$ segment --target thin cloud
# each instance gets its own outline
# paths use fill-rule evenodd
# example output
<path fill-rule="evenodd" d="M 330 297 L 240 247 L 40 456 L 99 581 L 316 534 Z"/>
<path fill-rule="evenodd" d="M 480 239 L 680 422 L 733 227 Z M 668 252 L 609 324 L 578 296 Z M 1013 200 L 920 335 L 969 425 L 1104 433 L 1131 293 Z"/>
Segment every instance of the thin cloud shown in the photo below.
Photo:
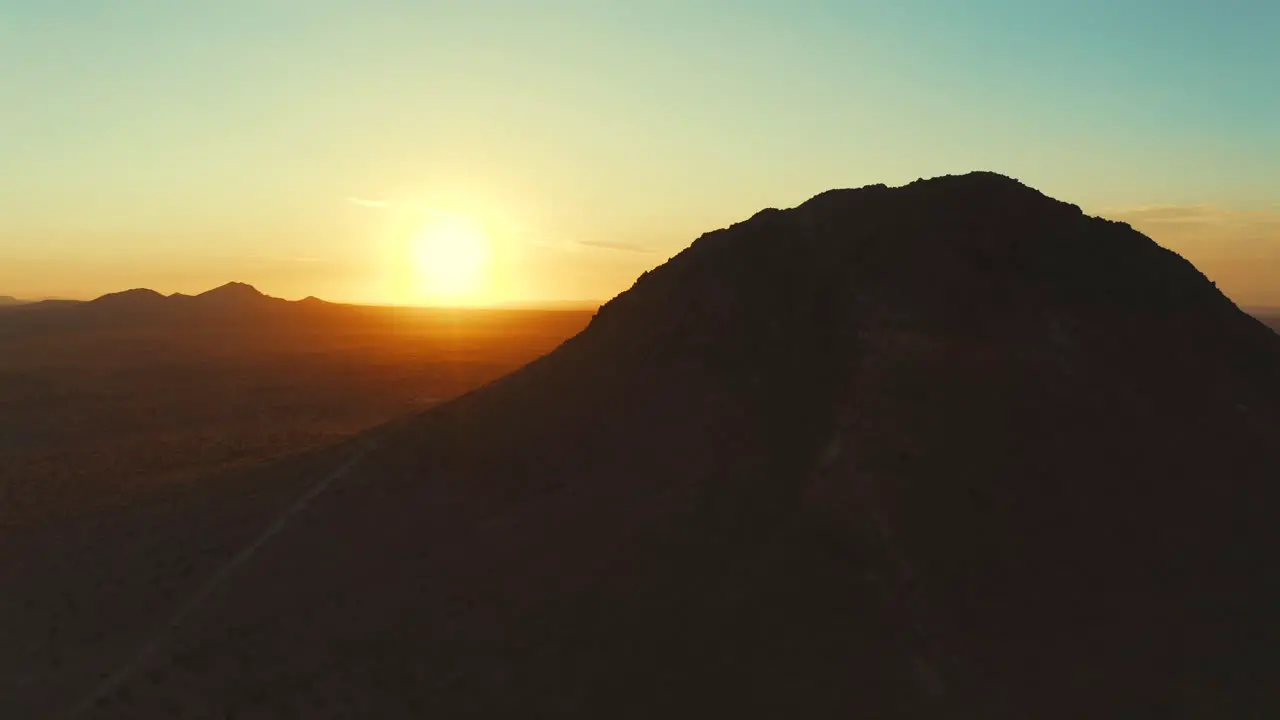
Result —
<path fill-rule="evenodd" d="M 1129 222 L 1170 223 L 1203 222 L 1219 220 L 1231 213 L 1208 205 L 1150 205 L 1116 210 L 1106 214 Z"/>
<path fill-rule="evenodd" d="M 653 249 L 643 245 L 633 243 L 614 241 L 579 240 L 576 244 L 588 247 L 635 253 L 646 254 L 655 252 Z"/>
<path fill-rule="evenodd" d="M 1262 234 L 1273 235 L 1280 231 L 1280 213 L 1267 210 L 1231 210 L 1208 205 L 1159 205 L 1115 210 L 1103 214 L 1109 218 L 1126 222 L 1140 229 L 1147 228 L 1157 231 L 1174 232 L 1216 233 L 1233 236 Z"/>
<path fill-rule="evenodd" d="M 584 248 L 641 254 L 651 254 L 658 251 L 644 244 L 622 241 L 568 239 L 561 237 L 552 237 L 524 227 L 512 225 L 509 230 L 522 236 L 524 242 L 532 246 L 550 248 L 570 252 L 579 252 Z"/>
<path fill-rule="evenodd" d="M 356 197 L 348 197 L 347 199 L 350 203 L 364 207 L 379 208 L 386 207 L 391 204 L 389 201 L 373 200 Z"/>
<path fill-rule="evenodd" d="M 1242 306 L 1280 306 L 1280 286 L 1276 286 L 1274 268 L 1280 267 L 1280 213 L 1272 209 L 1235 210 L 1209 205 L 1161 205 L 1119 209 L 1102 213 L 1105 217 L 1126 222 L 1163 246 L 1180 254 L 1216 282 L 1221 290 Z"/>

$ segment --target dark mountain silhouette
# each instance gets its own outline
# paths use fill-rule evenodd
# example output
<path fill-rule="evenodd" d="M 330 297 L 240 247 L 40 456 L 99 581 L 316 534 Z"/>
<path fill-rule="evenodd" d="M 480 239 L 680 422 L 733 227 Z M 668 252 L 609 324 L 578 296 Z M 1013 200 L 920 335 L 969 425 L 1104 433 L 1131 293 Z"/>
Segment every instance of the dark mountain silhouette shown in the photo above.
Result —
<path fill-rule="evenodd" d="M 87 302 L 59 300 L 33 304 L 46 304 L 61 307 L 85 307 L 106 308 L 114 311 L 127 312 L 134 309 L 151 309 L 163 307 L 219 306 L 241 308 L 270 303 L 283 303 L 287 301 L 265 295 L 250 284 L 231 282 L 194 296 L 181 293 L 175 293 L 167 296 L 152 289 L 138 288 L 107 294 Z"/>
<path fill-rule="evenodd" d="M 165 296 L 153 290 L 140 288 L 104 295 L 88 303 L 90 305 L 117 311 L 126 312 L 137 309 L 150 309 L 163 306 L 167 299 Z"/>
<path fill-rule="evenodd" d="M 1254 316 L 1280 334 L 1280 308 L 1254 308 L 1251 312 Z"/>
<path fill-rule="evenodd" d="M 315 316 L 315 305 L 301 301 L 293 302 L 265 295 L 245 283 L 229 283 L 198 295 L 166 295 L 146 288 L 111 293 L 90 301 L 47 301 L 10 307 L 0 314 L 0 341 L 20 342 L 33 337 L 69 336 L 96 331 L 118 332 L 128 327 L 146 335 L 148 344 L 183 342 L 194 336 L 205 336 L 238 327 L 260 327 L 265 333 L 270 328 L 307 332 L 307 328 L 317 329 L 314 324 L 297 324 L 302 315 Z M 344 316 L 341 305 L 329 305 L 334 320 L 356 320 Z"/>
<path fill-rule="evenodd" d="M 252 285 L 233 281 L 200 294 L 199 297 L 212 298 L 220 298 L 227 299 L 231 298 L 244 299 L 258 299 L 266 297 Z"/>
<path fill-rule="evenodd" d="M 198 303 L 234 307 L 252 306 L 267 303 L 284 301 L 264 295 L 254 287 L 245 283 L 231 282 L 195 296 L 192 300 Z"/>
<path fill-rule="evenodd" d="M 1124 224 L 1097 219 L 998 174 L 977 174 L 824 193 L 791 210 L 766 210 L 730 228 L 707 234 L 602 308 L 585 332 L 513 375 L 410 421 L 383 428 L 361 440 L 369 449 L 313 487 L 283 530 L 231 566 L 225 578 L 140 642 L 85 705 L 92 717 L 155 717 L 189 708 L 213 715 L 259 712 L 316 717 L 838 717 L 896 718 L 1265 717 L 1280 711 L 1273 672 L 1280 663 L 1280 573 L 1275 566 L 1280 468 L 1280 338 L 1237 308 L 1189 263 Z"/>
<path fill-rule="evenodd" d="M 76 332 L 100 326 L 116 327 L 133 325 L 158 326 L 172 325 L 182 331 L 189 329 L 191 323 L 204 324 L 211 322 L 254 322 L 262 320 L 286 320 L 292 310 L 312 306 L 312 302 L 302 301 L 292 302 L 265 295 L 252 286 L 242 283 L 232 282 L 194 296 L 178 293 L 167 296 L 150 289 L 140 288 L 105 295 L 90 301 L 46 301 L 15 306 L 12 312 L 6 313 L 0 326 L 0 335 L 30 332 Z"/>

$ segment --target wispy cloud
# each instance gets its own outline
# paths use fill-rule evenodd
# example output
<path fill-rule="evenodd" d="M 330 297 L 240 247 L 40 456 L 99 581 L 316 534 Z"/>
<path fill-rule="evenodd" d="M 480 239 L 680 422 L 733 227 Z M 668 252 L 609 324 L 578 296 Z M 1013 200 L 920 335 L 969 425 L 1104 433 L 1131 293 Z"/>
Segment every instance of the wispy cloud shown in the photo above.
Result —
<path fill-rule="evenodd" d="M 350 203 L 364 207 L 379 208 L 386 207 L 392 204 L 388 201 L 367 199 L 356 197 L 348 197 L 347 199 Z"/>
<path fill-rule="evenodd" d="M 1191 235 L 1235 240 L 1263 236 L 1272 238 L 1280 233 L 1280 213 L 1270 210 L 1232 210 L 1209 205 L 1157 205 L 1115 210 L 1102 213 L 1107 217 L 1129 223 L 1140 230 L 1180 236 Z"/>
<path fill-rule="evenodd" d="M 1135 207 L 1101 212 L 1104 217 L 1125 222 L 1192 262 L 1230 296 L 1243 305 L 1280 306 L 1280 286 L 1277 282 L 1275 268 L 1280 267 L 1280 212 L 1274 209 L 1235 210 L 1209 205 L 1188 204 Z"/>
<path fill-rule="evenodd" d="M 512 230 L 523 234 L 524 242 L 532 246 L 548 248 L 569 252 L 580 252 L 584 249 L 593 249 L 640 254 L 651 254 L 657 252 L 655 249 L 638 243 L 619 241 L 566 239 L 550 237 L 522 229 L 518 230 Z"/>
<path fill-rule="evenodd" d="M 588 247 L 635 253 L 647 254 L 655 252 L 652 248 L 639 244 L 619 241 L 579 240 L 575 244 Z"/>
<path fill-rule="evenodd" d="M 1227 212 L 1209 205 L 1150 205 L 1116 210 L 1105 214 L 1117 219 L 1132 223 L 1168 223 L 1205 222 L 1219 219 Z"/>

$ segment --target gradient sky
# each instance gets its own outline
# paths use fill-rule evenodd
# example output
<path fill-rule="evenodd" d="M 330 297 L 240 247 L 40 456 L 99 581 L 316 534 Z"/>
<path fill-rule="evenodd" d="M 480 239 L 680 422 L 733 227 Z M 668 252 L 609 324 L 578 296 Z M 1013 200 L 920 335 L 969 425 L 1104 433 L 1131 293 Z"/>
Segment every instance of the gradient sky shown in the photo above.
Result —
<path fill-rule="evenodd" d="M 86 297 L 133 286 L 191 293 L 231 280 L 250 281 L 269 294 L 364 302 L 413 302 L 415 275 L 404 268 L 404 246 L 433 214 L 460 214 L 482 227 L 492 245 L 484 302 L 550 302 L 606 299 L 707 231 L 746 218 L 762 207 L 791 207 L 823 190 L 983 169 L 1001 171 L 1090 212 L 1127 220 L 1192 260 L 1242 305 L 1280 304 L 1280 3 L 1249 0 L 796 0 L 497 1 L 239 0 L 181 3 L 164 0 L 0 0 L 0 295 Z"/>

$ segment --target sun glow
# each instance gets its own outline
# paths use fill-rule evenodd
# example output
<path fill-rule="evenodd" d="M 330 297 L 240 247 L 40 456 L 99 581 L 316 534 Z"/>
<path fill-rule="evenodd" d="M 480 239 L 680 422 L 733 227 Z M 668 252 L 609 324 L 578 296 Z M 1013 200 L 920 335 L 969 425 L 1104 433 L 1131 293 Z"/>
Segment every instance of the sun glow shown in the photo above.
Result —
<path fill-rule="evenodd" d="M 410 260 L 416 286 L 415 292 L 422 300 L 434 303 L 453 305 L 473 304 L 482 301 L 490 252 L 489 240 L 480 226 L 466 217 L 450 215 L 431 217 L 426 227 L 410 242 Z"/>

